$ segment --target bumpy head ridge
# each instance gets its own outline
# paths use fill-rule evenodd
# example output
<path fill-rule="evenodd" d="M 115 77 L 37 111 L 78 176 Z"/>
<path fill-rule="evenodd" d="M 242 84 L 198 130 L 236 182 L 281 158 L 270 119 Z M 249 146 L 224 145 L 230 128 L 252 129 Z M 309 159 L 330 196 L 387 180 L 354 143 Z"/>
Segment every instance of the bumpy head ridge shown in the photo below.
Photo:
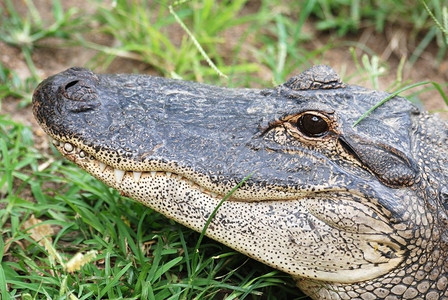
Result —
<path fill-rule="evenodd" d="M 324 65 L 318 65 L 312 67 L 301 73 L 289 79 L 283 86 L 289 88 L 293 90 L 306 90 L 329 89 L 334 89 L 346 87 L 345 86 L 340 77 L 331 67 Z"/>

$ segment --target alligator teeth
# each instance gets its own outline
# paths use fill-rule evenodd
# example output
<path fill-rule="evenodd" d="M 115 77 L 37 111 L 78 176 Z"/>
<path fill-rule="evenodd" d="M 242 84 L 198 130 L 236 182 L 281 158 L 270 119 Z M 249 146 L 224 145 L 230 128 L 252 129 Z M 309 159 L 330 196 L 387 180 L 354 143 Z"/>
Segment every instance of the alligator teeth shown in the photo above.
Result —
<path fill-rule="evenodd" d="M 152 177 L 155 177 L 156 175 L 156 171 L 151 171 L 150 173 Z"/>
<path fill-rule="evenodd" d="M 170 172 L 166 172 L 166 175 L 169 179 L 171 177 L 172 173 Z"/>
<path fill-rule="evenodd" d="M 86 154 L 82 149 L 79 153 L 79 155 L 82 159 L 83 158 L 87 155 Z"/>
<path fill-rule="evenodd" d="M 58 140 L 52 139 L 52 143 L 56 146 L 59 146 L 60 144 L 60 142 Z"/>
<path fill-rule="evenodd" d="M 134 170 L 133 175 L 133 177 L 135 181 L 136 182 L 138 182 L 139 181 L 142 174 L 142 172 L 135 172 Z"/>
<path fill-rule="evenodd" d="M 115 179 L 116 183 L 121 183 L 123 179 L 125 172 L 125 171 L 117 169 L 114 169 L 114 171 Z"/>
<path fill-rule="evenodd" d="M 64 150 L 68 152 L 70 152 L 74 150 L 74 146 L 73 145 L 69 143 L 65 143 L 64 146 Z"/>
<path fill-rule="evenodd" d="M 106 164 L 102 162 L 99 162 L 99 164 L 100 172 L 104 172 L 104 171 L 106 168 Z"/>

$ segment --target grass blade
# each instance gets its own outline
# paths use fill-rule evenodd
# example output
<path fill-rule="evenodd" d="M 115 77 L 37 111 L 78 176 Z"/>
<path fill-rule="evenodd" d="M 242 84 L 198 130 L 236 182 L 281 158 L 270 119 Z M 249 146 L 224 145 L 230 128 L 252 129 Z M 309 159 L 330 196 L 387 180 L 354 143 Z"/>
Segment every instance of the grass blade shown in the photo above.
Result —
<path fill-rule="evenodd" d="M 0 265 L 0 293 L 1 299 L 8 300 L 10 299 L 9 293 L 7 291 L 6 278 L 1 262 Z"/>
<path fill-rule="evenodd" d="M 174 16 L 176 20 L 179 24 L 190 37 L 197 48 L 198 50 L 207 62 L 212 69 L 220 76 L 226 78 L 228 78 L 225 74 L 220 71 L 217 67 L 211 60 L 207 54 L 194 36 L 185 24 L 174 11 L 171 5 L 170 4 L 169 9 L 170 13 Z"/>
<path fill-rule="evenodd" d="M 198 239 L 195 249 L 194 254 L 193 260 L 194 264 L 193 271 L 195 268 L 198 257 L 198 250 L 201 243 L 205 235 L 206 231 L 217 212 L 218 210 L 227 199 L 239 188 L 251 177 L 252 177 L 253 173 L 251 173 L 240 181 L 230 192 L 226 194 L 223 198 L 218 204 L 210 215 L 205 224 Z"/>
<path fill-rule="evenodd" d="M 116 274 L 112 276 L 112 280 L 107 283 L 107 284 L 101 291 L 98 298 L 101 299 L 102 299 L 105 294 L 109 292 L 111 289 L 121 278 L 127 271 L 132 265 L 132 261 L 125 266 Z"/>
<path fill-rule="evenodd" d="M 438 83 L 431 81 L 423 81 L 405 87 L 394 92 L 388 96 L 377 103 L 364 113 L 361 117 L 356 120 L 352 126 L 353 127 L 357 126 L 359 123 L 369 115 L 376 109 L 391 99 L 403 92 L 410 89 L 427 84 L 431 84 L 437 89 L 444 100 L 444 101 L 448 106 L 448 98 L 444 92 L 443 91 L 442 87 Z"/>

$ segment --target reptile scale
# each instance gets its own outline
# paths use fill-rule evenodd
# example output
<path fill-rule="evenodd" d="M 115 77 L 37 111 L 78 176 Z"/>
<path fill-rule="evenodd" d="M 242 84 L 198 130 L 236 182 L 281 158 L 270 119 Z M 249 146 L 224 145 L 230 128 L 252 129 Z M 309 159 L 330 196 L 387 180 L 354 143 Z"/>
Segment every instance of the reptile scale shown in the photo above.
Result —
<path fill-rule="evenodd" d="M 352 125 L 362 114 L 389 94 L 343 83 L 329 66 L 316 66 L 271 89 L 232 89 L 185 81 L 140 75 L 100 75 L 83 68 L 72 68 L 43 81 L 33 95 L 34 115 L 61 153 L 80 167 L 120 192 L 197 231 L 201 230 L 220 199 L 249 174 L 254 173 L 218 210 L 207 231 L 206 235 L 255 259 L 289 274 L 296 279 L 298 287 L 314 299 L 448 299 L 448 125 L 435 115 L 420 111 L 405 99 L 397 96 L 375 110 L 357 125 Z"/>

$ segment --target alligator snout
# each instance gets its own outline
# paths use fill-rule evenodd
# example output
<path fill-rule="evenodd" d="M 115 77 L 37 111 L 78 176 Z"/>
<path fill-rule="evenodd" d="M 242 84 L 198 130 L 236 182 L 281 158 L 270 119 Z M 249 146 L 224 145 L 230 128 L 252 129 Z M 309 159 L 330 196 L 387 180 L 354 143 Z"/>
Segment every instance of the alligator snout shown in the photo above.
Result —
<path fill-rule="evenodd" d="M 60 93 L 62 100 L 73 100 L 70 102 L 66 103 L 68 110 L 74 112 L 84 112 L 92 109 L 100 105 L 100 103 L 98 100 L 98 93 L 94 83 L 90 80 L 83 79 L 81 80 L 76 79 L 71 81 L 64 85 L 60 87 Z"/>
<path fill-rule="evenodd" d="M 93 85 L 88 82 L 81 80 L 73 80 L 66 84 L 63 88 L 63 94 L 66 99 L 77 101 L 82 101 L 86 102 L 97 98 L 97 94 L 96 90 Z"/>
<path fill-rule="evenodd" d="M 61 73 L 47 79 L 40 84 L 33 95 L 34 113 L 38 120 L 43 120 L 44 118 L 40 116 L 49 112 L 54 116 L 65 111 L 76 112 L 84 112 L 95 108 L 99 106 L 97 85 L 99 80 L 97 75 L 87 69 L 77 67 L 73 67 Z"/>
<path fill-rule="evenodd" d="M 96 87 L 98 83 L 98 77 L 94 73 L 87 69 L 74 67 L 64 72 L 68 75 L 66 80 L 60 87 L 60 92 L 66 99 L 71 100 L 77 101 L 88 102 L 97 99 L 98 93 Z"/>

